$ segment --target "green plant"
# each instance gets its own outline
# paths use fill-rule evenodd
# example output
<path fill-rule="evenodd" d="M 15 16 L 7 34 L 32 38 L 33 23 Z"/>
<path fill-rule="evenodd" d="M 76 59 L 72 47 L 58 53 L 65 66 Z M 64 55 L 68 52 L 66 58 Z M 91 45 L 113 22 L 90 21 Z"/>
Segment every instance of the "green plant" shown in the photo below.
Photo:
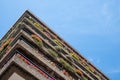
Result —
<path fill-rule="evenodd" d="M 36 35 L 34 34 L 32 35 L 31 36 L 39 47 L 42 47 L 43 46 L 42 39 Z"/>
<path fill-rule="evenodd" d="M 63 47 L 64 51 L 68 53 L 71 52 L 66 48 L 68 47 Z"/>
<path fill-rule="evenodd" d="M 62 48 L 59 46 L 54 46 L 57 51 L 60 52 L 61 52 Z"/>
<path fill-rule="evenodd" d="M 90 70 L 92 72 L 96 71 L 95 70 L 91 65 L 87 65 L 89 66 L 86 66 L 88 70 Z"/>
<path fill-rule="evenodd" d="M 14 38 L 11 38 L 2 43 L 0 48 L 0 52 L 1 54 L 3 50 L 10 44 L 13 39 Z"/>
<path fill-rule="evenodd" d="M 61 63 L 65 66 L 64 67 L 68 69 L 69 71 L 74 72 L 75 72 L 75 69 L 63 59 L 61 58 L 59 59 L 60 63 Z"/>
<path fill-rule="evenodd" d="M 82 59 L 81 61 L 81 65 L 82 63 L 85 67 L 87 65 L 86 62 L 87 64 L 86 60 Z"/>
<path fill-rule="evenodd" d="M 101 78 L 97 73 L 96 76 L 98 79 L 99 80 L 103 80 Z"/>
<path fill-rule="evenodd" d="M 58 57 L 58 54 L 56 52 L 51 49 L 47 49 L 50 55 L 56 58 Z"/>
<path fill-rule="evenodd" d="M 33 18 L 29 17 L 30 22 L 34 24 L 38 29 L 43 30 L 44 30 L 39 23 L 34 20 Z"/>
<path fill-rule="evenodd" d="M 35 22 L 33 24 L 38 28 L 41 30 L 44 30 L 39 23 Z"/>
<path fill-rule="evenodd" d="M 79 59 L 78 55 L 72 52 L 72 53 L 69 54 L 76 60 L 80 60 Z"/>
<path fill-rule="evenodd" d="M 58 45 L 62 47 L 64 46 L 57 40 L 55 38 L 53 41 Z"/>
<path fill-rule="evenodd" d="M 76 68 L 75 70 L 78 74 L 83 75 L 83 72 L 80 70 Z"/>
<path fill-rule="evenodd" d="M 82 80 L 89 80 L 84 76 L 82 76 Z"/>
<path fill-rule="evenodd" d="M 3 49 L 3 47 L 0 47 L 0 53 L 2 53 Z"/>

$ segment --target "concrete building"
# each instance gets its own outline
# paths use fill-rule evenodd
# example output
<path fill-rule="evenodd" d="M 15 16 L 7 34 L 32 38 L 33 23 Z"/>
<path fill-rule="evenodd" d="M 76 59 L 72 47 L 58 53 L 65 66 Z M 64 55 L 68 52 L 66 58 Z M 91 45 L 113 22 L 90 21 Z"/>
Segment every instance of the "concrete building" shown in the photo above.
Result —
<path fill-rule="evenodd" d="M 50 29 L 41 21 L 32 14 L 31 12 L 27 11 L 26 11 L 13 26 L 7 33 L 0 41 L 0 80 L 109 80 L 105 75 L 94 66 L 86 59 L 82 56 L 70 46 L 62 39 Z"/>

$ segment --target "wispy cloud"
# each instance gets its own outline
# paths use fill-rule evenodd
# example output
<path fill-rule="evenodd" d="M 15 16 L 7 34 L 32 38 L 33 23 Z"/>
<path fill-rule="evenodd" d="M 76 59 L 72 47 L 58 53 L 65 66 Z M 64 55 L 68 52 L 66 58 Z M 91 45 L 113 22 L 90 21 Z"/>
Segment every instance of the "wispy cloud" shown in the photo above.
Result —
<path fill-rule="evenodd" d="M 90 57 L 87 59 L 91 62 L 93 62 L 98 64 L 102 61 L 99 59 L 97 59 Z"/>
<path fill-rule="evenodd" d="M 115 68 L 111 70 L 110 69 L 109 74 L 115 74 L 118 73 L 116 74 L 120 73 L 120 68 L 117 69 Z"/>
<path fill-rule="evenodd" d="M 102 13 L 105 18 L 106 18 L 107 22 L 111 19 L 111 12 L 109 10 L 109 4 L 108 3 L 104 3 L 102 7 Z"/>

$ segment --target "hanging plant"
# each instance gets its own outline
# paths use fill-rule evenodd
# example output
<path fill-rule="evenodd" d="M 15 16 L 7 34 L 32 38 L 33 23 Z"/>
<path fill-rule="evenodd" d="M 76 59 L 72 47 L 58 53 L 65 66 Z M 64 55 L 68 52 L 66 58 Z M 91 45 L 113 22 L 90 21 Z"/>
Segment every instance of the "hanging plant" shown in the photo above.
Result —
<path fill-rule="evenodd" d="M 62 47 L 64 46 L 57 40 L 55 38 L 53 41 L 58 45 Z"/>
<path fill-rule="evenodd" d="M 0 47 L 0 53 L 2 53 L 3 49 L 3 47 Z"/>
<path fill-rule="evenodd" d="M 10 44 L 13 39 L 14 38 L 11 38 L 2 43 L 0 48 L 0 52 L 1 54 L 3 50 Z"/>
<path fill-rule="evenodd" d="M 39 23 L 35 22 L 33 24 L 39 29 L 42 31 L 43 30 L 44 30 Z"/>
<path fill-rule="evenodd" d="M 89 80 L 84 76 L 82 76 L 82 80 Z"/>
<path fill-rule="evenodd" d="M 14 38 L 9 38 L 11 39 L 6 40 L 3 44 L 4 47 L 8 46 L 11 42 L 13 39 Z"/>
<path fill-rule="evenodd" d="M 59 52 L 63 51 L 61 50 L 63 49 L 59 46 L 54 46 L 55 49 Z"/>
<path fill-rule="evenodd" d="M 42 39 L 38 36 L 34 34 L 31 35 L 31 36 L 39 47 L 42 47 L 43 46 Z"/>
<path fill-rule="evenodd" d="M 86 66 L 86 62 L 83 58 L 81 62 L 84 66 Z"/>
<path fill-rule="evenodd" d="M 59 60 L 61 64 L 64 64 L 62 65 L 70 71 L 73 72 L 75 72 L 74 68 L 63 59 L 61 57 Z"/>
<path fill-rule="evenodd" d="M 94 72 L 96 70 L 90 65 L 88 66 L 90 71 Z"/>
<path fill-rule="evenodd" d="M 43 30 L 44 30 L 39 23 L 35 21 L 32 17 L 29 17 L 30 22 L 35 25 L 38 29 Z"/>
<path fill-rule="evenodd" d="M 90 71 L 89 66 L 86 66 L 85 67 L 88 71 L 89 69 Z"/>
<path fill-rule="evenodd" d="M 78 55 L 72 52 L 72 53 L 69 54 L 73 57 L 71 58 L 73 58 L 78 61 L 79 59 Z"/>
<path fill-rule="evenodd" d="M 63 48 L 65 52 L 69 53 L 69 52 L 68 48 L 64 46 Z"/>
<path fill-rule="evenodd" d="M 59 57 L 58 56 L 58 54 L 54 51 L 51 49 L 47 49 L 49 54 L 55 58 Z"/>
<path fill-rule="evenodd" d="M 76 68 L 75 70 L 78 74 L 83 75 L 83 72 L 80 70 Z"/>
<path fill-rule="evenodd" d="M 98 74 L 96 74 L 96 77 L 99 79 L 97 80 L 102 80 Z"/>

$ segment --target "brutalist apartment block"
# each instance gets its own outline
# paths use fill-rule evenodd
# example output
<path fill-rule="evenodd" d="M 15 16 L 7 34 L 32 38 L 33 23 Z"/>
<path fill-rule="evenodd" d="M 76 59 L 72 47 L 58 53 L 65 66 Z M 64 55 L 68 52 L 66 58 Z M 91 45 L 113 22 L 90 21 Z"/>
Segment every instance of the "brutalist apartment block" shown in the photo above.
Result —
<path fill-rule="evenodd" d="M 70 46 L 62 39 L 50 29 L 42 22 L 37 18 L 29 11 L 27 10 L 19 19 L 7 33 L 0 41 L 0 80 L 109 80 L 105 75 L 94 66 L 93 65 Z"/>

